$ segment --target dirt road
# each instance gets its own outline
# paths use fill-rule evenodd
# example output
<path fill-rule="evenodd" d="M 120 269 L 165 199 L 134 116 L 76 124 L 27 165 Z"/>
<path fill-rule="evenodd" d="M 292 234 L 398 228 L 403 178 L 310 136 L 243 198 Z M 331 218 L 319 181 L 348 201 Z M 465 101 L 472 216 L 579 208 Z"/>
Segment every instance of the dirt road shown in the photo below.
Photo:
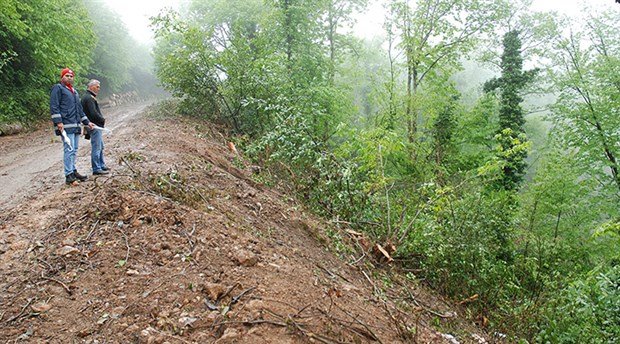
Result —
<path fill-rule="evenodd" d="M 53 134 L 51 127 L 32 132 L 12 136 L 0 137 L 0 211 L 8 209 L 21 202 L 27 196 L 41 191 L 62 186 L 64 182 L 62 162 L 62 149 L 60 139 Z M 150 103 L 137 103 L 102 109 L 107 121 L 106 127 L 112 130 L 113 133 L 104 135 L 104 141 L 107 147 L 121 144 L 118 140 L 121 132 L 128 130 L 135 125 L 131 120 Z M 92 171 L 90 165 L 90 142 L 83 139 L 79 141 L 77 168 L 83 174 L 91 175 Z M 109 165 L 114 166 L 115 161 L 108 161 Z"/>

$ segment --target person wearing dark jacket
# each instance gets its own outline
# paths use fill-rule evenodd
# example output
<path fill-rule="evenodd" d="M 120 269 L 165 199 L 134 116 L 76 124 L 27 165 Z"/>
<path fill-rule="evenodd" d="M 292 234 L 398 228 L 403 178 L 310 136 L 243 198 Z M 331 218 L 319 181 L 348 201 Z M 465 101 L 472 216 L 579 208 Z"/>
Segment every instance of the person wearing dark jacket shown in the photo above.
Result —
<path fill-rule="evenodd" d="M 105 126 L 105 119 L 101 113 L 98 103 L 96 98 L 100 89 L 100 81 L 93 79 L 88 82 L 86 95 L 81 99 L 81 104 L 88 119 L 97 126 L 95 129 L 90 131 L 91 151 L 91 162 L 93 173 L 93 175 L 104 175 L 109 173 L 109 168 L 105 165 L 104 152 L 103 134 L 102 130 Z"/>
<path fill-rule="evenodd" d="M 64 173 L 67 184 L 71 184 L 77 181 L 85 181 L 87 177 L 78 173 L 75 164 L 81 130 L 80 122 L 92 128 L 95 126 L 88 119 L 83 111 L 78 92 L 73 87 L 74 74 L 71 69 L 66 68 L 61 71 L 61 79 L 59 83 L 53 86 L 50 97 L 50 109 L 52 122 L 56 128 L 55 133 L 63 138 L 63 157 Z"/>

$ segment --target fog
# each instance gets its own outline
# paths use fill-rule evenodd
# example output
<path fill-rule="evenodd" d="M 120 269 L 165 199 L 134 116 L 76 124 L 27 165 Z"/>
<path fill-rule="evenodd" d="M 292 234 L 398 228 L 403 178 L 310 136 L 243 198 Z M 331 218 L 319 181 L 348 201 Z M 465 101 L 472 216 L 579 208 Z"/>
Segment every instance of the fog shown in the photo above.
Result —
<path fill-rule="evenodd" d="M 158 14 L 161 10 L 166 8 L 179 9 L 184 5 L 190 4 L 191 0 L 157 0 L 141 1 L 119 0 L 85 0 L 89 1 L 103 1 L 120 16 L 132 37 L 143 43 L 152 43 L 153 35 L 149 25 L 149 18 Z M 592 9 L 599 9 L 611 6 L 620 6 L 614 3 L 615 0 L 533 0 L 532 9 L 536 11 L 553 11 L 576 18 L 584 13 L 583 9 L 584 3 Z M 370 0 L 367 10 L 355 16 L 357 22 L 352 31 L 355 36 L 362 38 L 370 38 L 383 35 L 384 5 L 389 1 L 381 0 Z"/>

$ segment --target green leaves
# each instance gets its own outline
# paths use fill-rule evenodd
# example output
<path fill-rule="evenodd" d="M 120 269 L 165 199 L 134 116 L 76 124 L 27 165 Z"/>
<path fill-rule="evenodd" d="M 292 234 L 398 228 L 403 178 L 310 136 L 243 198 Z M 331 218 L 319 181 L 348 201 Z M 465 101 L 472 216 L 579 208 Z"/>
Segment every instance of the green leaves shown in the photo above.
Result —
<path fill-rule="evenodd" d="M 28 0 L 20 1 L 6 0 L 0 6 L 0 44 L 5 50 L 0 55 L 0 97 L 5 100 L 0 104 L 0 121 L 28 121 L 46 113 L 48 93 L 51 85 L 59 79 L 59 71 L 66 66 L 75 70 L 78 77 L 84 77 L 84 73 L 90 62 L 90 52 L 94 44 L 94 37 L 87 14 L 80 0 Z"/>
<path fill-rule="evenodd" d="M 554 133 L 568 149 L 577 149 L 580 165 L 591 167 L 590 175 L 600 180 L 608 191 L 612 188 L 620 201 L 620 148 L 617 144 L 620 140 L 620 117 L 617 112 L 620 107 L 620 59 L 620 37 L 618 25 L 618 15 L 609 13 L 591 19 L 583 30 L 577 33 L 571 33 L 568 38 L 558 40 L 557 45 L 558 49 L 552 58 L 556 67 L 551 73 L 560 96 L 554 105 L 549 118 L 556 126 Z"/>
<path fill-rule="evenodd" d="M 576 338 L 580 341 L 591 343 L 612 343 L 620 337 L 620 316 L 618 310 L 620 306 L 620 290 L 618 286 L 620 279 L 620 267 L 616 266 L 605 267 L 601 266 L 591 271 L 585 279 L 576 282 L 566 287 L 544 308 L 543 319 L 546 325 L 537 336 L 537 341 L 544 342 L 573 342 Z"/>
<path fill-rule="evenodd" d="M 140 49 L 136 42 L 130 37 L 125 26 L 117 14 L 111 10 L 103 3 L 99 1 L 87 0 L 85 3 L 92 22 L 91 26 L 96 36 L 96 44 L 91 51 L 91 58 L 93 62 L 88 71 L 88 76 L 99 80 L 103 83 L 102 91 L 102 95 L 110 94 L 121 91 L 123 87 L 129 84 L 131 77 L 130 72 L 130 68 L 135 68 L 138 63 L 144 64 L 146 61 L 132 61 L 133 51 Z"/>
<path fill-rule="evenodd" d="M 555 294 L 606 256 L 595 251 L 614 251 L 591 232 L 606 220 L 614 232 L 617 215 L 609 188 L 599 187 L 586 167 L 602 165 L 575 163 L 575 156 L 589 154 L 603 162 L 606 151 L 593 149 L 604 138 L 615 151 L 618 106 L 618 62 L 612 27 L 592 24 L 591 34 L 599 50 L 571 49 L 580 39 L 565 42 L 584 73 L 572 71 L 569 54 L 559 56 L 555 64 L 567 70 L 554 76 L 563 85 L 554 119 L 562 135 L 553 134 L 552 141 L 572 142 L 543 152 L 536 175 L 524 182 L 526 160 L 531 144 L 524 135 L 523 95 L 538 70 L 523 71 L 524 60 L 541 52 L 556 24 L 549 17 L 518 10 L 529 1 L 434 0 L 430 1 L 390 1 L 389 51 L 380 50 L 383 41 L 370 46 L 358 41 L 354 56 L 344 46 L 350 42 L 333 25 L 347 25 L 350 11 L 365 1 L 325 0 L 302 1 L 298 0 L 240 1 L 209 0 L 192 2 L 188 12 L 163 14 L 153 20 L 158 40 L 156 51 L 158 74 L 164 86 L 182 100 L 182 113 L 205 116 L 241 136 L 242 149 L 279 181 L 288 183 L 316 212 L 347 221 L 381 241 L 391 241 L 398 246 L 397 256 L 424 270 L 424 277 L 436 288 L 455 298 L 481 295 L 472 309 L 484 315 L 494 311 L 493 324 L 535 338 L 542 303 L 552 301 Z M 464 105 L 453 83 L 453 74 L 480 39 L 505 23 L 501 76 L 488 84 L 485 93 L 471 109 Z M 605 131 L 583 134 L 592 121 L 589 108 L 574 86 L 587 90 Z M 604 170 L 596 178 L 610 177 Z M 542 22 L 544 28 L 528 30 Z"/>

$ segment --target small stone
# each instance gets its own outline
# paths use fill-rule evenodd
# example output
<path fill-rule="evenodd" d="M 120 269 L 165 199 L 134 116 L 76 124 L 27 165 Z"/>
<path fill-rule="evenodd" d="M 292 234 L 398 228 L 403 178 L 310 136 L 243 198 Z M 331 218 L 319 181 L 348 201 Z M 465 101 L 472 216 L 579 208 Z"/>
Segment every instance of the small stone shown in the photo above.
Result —
<path fill-rule="evenodd" d="M 137 324 L 133 324 L 128 327 L 127 328 L 124 332 L 125 333 L 133 334 L 137 332 L 139 330 L 139 326 Z"/>
<path fill-rule="evenodd" d="M 232 254 L 234 254 L 234 258 L 238 264 L 242 266 L 249 267 L 254 266 L 258 261 L 258 256 L 253 253 L 246 250 L 237 250 L 237 251 Z"/>
<path fill-rule="evenodd" d="M 56 251 L 56 254 L 60 256 L 64 256 L 72 254 L 79 253 L 79 250 L 76 248 L 72 246 L 67 246 L 64 246 Z"/>
<path fill-rule="evenodd" d="M 106 313 L 104 314 L 98 319 L 97 324 L 100 325 L 104 324 L 109 318 L 109 315 L 110 314 Z"/>
<path fill-rule="evenodd" d="M 206 317 L 205 319 L 209 322 L 211 322 L 211 323 L 216 321 L 220 314 L 219 311 L 211 311 Z"/>
<path fill-rule="evenodd" d="M 162 246 L 161 243 L 157 243 L 155 244 L 151 247 L 151 250 L 154 252 L 160 252 L 162 250 Z"/>
<path fill-rule="evenodd" d="M 93 330 L 89 328 L 85 328 L 85 329 L 80 330 L 77 334 L 78 337 L 83 338 L 84 338 L 92 334 Z"/>
<path fill-rule="evenodd" d="M 192 317 L 181 317 L 178 321 L 181 326 L 181 327 L 185 327 L 190 326 L 195 322 L 199 319 L 198 318 Z"/>
<path fill-rule="evenodd" d="M 74 240 L 68 238 L 62 241 L 62 243 L 63 245 L 68 246 L 75 246 L 76 244 Z"/>
<path fill-rule="evenodd" d="M 121 317 L 125 310 L 125 307 L 120 306 L 114 308 L 111 313 L 112 318 L 117 319 Z"/>
<path fill-rule="evenodd" d="M 208 295 L 209 299 L 213 300 L 217 300 L 224 292 L 224 286 L 220 284 L 208 282 L 206 282 L 203 286 L 203 291 Z"/>
<path fill-rule="evenodd" d="M 126 272 L 126 274 L 132 276 L 136 276 L 140 275 L 140 272 L 136 270 L 130 269 L 129 268 Z"/>
<path fill-rule="evenodd" d="M 221 341 L 232 340 L 238 338 L 241 334 L 238 329 L 230 327 L 226 329 L 224 333 L 220 339 Z"/>
<path fill-rule="evenodd" d="M 49 304 L 44 302 L 40 302 L 32 305 L 31 306 L 32 310 L 37 313 L 43 313 L 48 311 L 53 307 Z"/>
<path fill-rule="evenodd" d="M 246 310 L 251 314 L 253 318 L 258 318 L 263 310 L 265 309 L 265 305 L 262 300 L 254 299 L 252 300 L 246 304 Z"/>
<path fill-rule="evenodd" d="M 17 343 L 17 340 L 21 340 L 25 341 L 29 339 L 34 333 L 34 332 L 32 328 L 33 327 L 29 327 L 27 331 L 18 337 L 16 341 Z"/>

